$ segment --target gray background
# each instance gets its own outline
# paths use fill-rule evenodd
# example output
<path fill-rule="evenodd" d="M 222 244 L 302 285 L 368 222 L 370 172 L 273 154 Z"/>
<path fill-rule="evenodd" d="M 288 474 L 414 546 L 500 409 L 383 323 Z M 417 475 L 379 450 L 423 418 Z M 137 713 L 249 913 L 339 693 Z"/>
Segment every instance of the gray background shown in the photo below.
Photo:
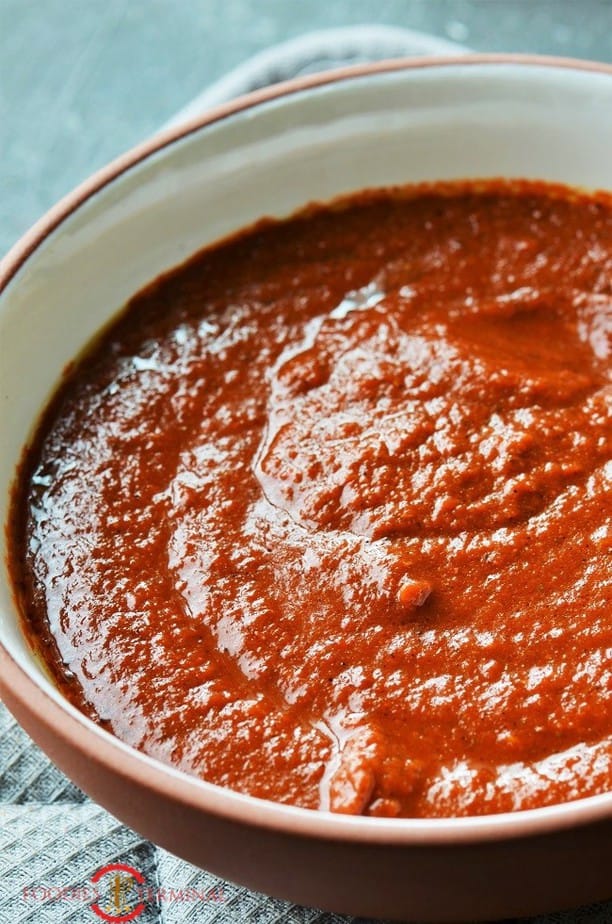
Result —
<path fill-rule="evenodd" d="M 607 0 L 185 0 L 0 0 L 0 253 L 5 252 L 38 216 L 88 174 L 155 130 L 209 83 L 266 46 L 318 28 L 375 22 L 428 31 L 484 51 L 504 50 L 569 55 L 612 62 L 612 3 Z M 215 878 L 173 858 L 126 829 L 69 783 L 40 753 L 0 705 L 0 924 L 98 921 L 85 905 L 71 901 L 41 903 L 23 896 L 23 887 L 41 883 L 67 885 L 83 883 L 103 864 L 120 861 L 138 867 L 150 883 L 175 887 L 215 885 Z M 183 921 L 216 924 L 330 924 L 348 920 L 293 907 L 225 884 L 222 903 L 199 906 L 150 904 L 138 924 L 179 924 Z M 612 924 L 611 904 L 538 919 L 538 924 Z"/>
<path fill-rule="evenodd" d="M 612 62 L 612 2 L 605 0 L 295 0 L 0 0 L 0 252 L 4 252 L 42 212 L 91 172 L 156 129 L 207 84 L 264 47 L 316 28 L 371 22 L 400 25 L 442 35 L 481 50 L 507 50 L 577 56 Z"/>

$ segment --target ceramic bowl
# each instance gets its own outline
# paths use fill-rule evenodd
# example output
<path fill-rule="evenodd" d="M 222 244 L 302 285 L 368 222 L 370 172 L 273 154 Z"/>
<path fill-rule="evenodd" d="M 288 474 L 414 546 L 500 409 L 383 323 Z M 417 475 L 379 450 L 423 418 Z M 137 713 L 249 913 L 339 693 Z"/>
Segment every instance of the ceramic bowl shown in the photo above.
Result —
<path fill-rule="evenodd" d="M 6 521 L 9 492 L 20 453 L 64 367 L 135 291 L 203 246 L 266 215 L 285 216 L 304 204 L 369 187 L 428 180 L 477 177 L 537 178 L 612 190 L 612 68 L 550 59 L 484 56 L 364 66 L 274 87 L 213 111 L 187 126 L 156 137 L 95 175 L 52 210 L 10 253 L 2 265 L 0 308 L 0 518 Z M 25 642 L 5 569 L 0 586 L 0 690 L 6 705 L 57 765 L 94 799 L 133 828 L 176 854 L 232 880 L 300 903 L 357 915 L 432 921 L 491 919 L 546 911 L 609 897 L 612 890 L 612 793 L 538 810 L 476 818 L 416 820 L 350 817 L 289 807 L 241 795 L 189 777 L 129 748 L 82 716 L 57 691 Z"/>

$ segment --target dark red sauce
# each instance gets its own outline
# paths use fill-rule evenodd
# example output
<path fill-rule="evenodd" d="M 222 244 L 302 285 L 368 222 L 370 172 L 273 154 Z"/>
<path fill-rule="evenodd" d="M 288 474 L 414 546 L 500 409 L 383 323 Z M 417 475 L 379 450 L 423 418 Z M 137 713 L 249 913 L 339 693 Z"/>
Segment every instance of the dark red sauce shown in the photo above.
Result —
<path fill-rule="evenodd" d="M 204 779 L 264 798 L 340 812 L 392 816 L 443 816 L 487 813 L 545 805 L 610 790 L 612 770 L 610 551 L 610 336 L 612 293 L 612 206 L 610 200 L 537 184 L 488 183 L 366 195 L 280 223 L 267 223 L 199 254 L 137 295 L 67 376 L 45 414 L 21 466 L 11 520 L 14 583 L 30 636 L 67 696 L 132 746 Z"/>

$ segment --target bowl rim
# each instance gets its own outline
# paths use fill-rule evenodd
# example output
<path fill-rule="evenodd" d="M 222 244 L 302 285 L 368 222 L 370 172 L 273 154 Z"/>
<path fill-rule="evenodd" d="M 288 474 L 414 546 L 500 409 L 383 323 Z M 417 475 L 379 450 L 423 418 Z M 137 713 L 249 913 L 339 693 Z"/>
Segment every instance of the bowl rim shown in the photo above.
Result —
<path fill-rule="evenodd" d="M 35 737 L 39 728 L 79 753 L 104 772 L 148 790 L 152 795 L 201 813 L 286 834 L 331 841 L 410 846 L 465 844 L 505 840 L 541 835 L 612 819 L 612 792 L 535 809 L 478 816 L 414 819 L 389 819 L 352 816 L 310 810 L 249 796 L 191 776 L 130 747 L 77 711 L 67 700 L 54 699 L 19 665 L 0 639 L 0 690 L 8 707 L 28 719 Z M 360 78 L 407 70 L 504 65 L 590 72 L 612 77 L 612 64 L 543 55 L 508 54 L 472 54 L 392 60 L 349 66 L 276 84 L 219 105 L 179 126 L 167 128 L 134 147 L 91 175 L 51 208 L 26 232 L 0 261 L 0 295 L 49 234 L 93 196 L 136 165 L 200 129 L 267 102 L 312 89 Z"/>

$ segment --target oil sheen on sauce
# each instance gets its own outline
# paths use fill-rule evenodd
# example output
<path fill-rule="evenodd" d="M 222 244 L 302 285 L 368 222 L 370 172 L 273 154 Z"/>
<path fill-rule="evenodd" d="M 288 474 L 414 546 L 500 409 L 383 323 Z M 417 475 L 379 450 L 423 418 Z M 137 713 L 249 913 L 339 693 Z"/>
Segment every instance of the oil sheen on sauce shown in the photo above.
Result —
<path fill-rule="evenodd" d="M 14 585 L 30 637 L 68 697 L 122 740 L 193 775 L 255 796 L 316 809 L 377 816 L 459 816 L 531 808 L 612 789 L 610 353 L 612 290 L 612 202 L 543 184 L 489 182 L 369 193 L 277 223 L 267 222 L 204 252 L 140 292 L 66 376 L 22 461 L 11 518 Z"/>

